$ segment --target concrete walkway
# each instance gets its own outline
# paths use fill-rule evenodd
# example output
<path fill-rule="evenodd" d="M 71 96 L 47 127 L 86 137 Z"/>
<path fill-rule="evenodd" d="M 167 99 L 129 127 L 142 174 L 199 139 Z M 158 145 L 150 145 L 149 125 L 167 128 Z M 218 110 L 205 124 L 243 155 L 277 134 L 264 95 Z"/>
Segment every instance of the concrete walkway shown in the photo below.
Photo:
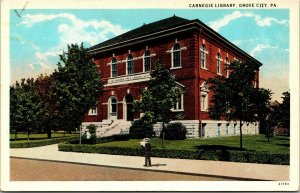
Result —
<path fill-rule="evenodd" d="M 126 156 L 99 154 L 64 152 L 58 151 L 58 144 L 40 147 L 29 148 L 10 149 L 10 156 L 14 157 L 36 159 L 75 163 L 89 164 L 94 165 L 115 167 L 124 168 L 145 170 L 173 172 L 180 173 L 198 175 L 218 176 L 231 179 L 248 180 L 266 180 L 285 181 L 289 180 L 289 166 L 283 165 L 256 164 L 250 163 L 225 162 L 221 161 L 194 160 L 180 159 L 160 158 L 152 157 L 152 167 L 144 167 L 144 157 L 132 156 Z"/>

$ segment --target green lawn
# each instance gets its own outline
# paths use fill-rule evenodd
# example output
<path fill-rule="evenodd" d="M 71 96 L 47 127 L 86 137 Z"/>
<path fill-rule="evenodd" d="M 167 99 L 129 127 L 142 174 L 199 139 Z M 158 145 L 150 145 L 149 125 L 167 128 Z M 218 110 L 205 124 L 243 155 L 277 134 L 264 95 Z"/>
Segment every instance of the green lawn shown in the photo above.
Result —
<path fill-rule="evenodd" d="M 229 137 L 212 138 L 200 139 L 172 140 L 164 140 L 164 147 L 167 149 L 216 149 L 239 150 L 239 136 L 231 136 Z M 243 138 L 243 146 L 244 150 L 257 151 L 266 151 L 272 153 L 289 153 L 290 145 L 289 137 L 282 136 L 278 136 L 271 138 L 269 143 L 264 135 L 244 135 Z M 117 141 L 99 144 L 95 144 L 98 146 L 131 147 L 140 147 L 139 143 L 142 139 L 133 139 L 128 141 Z M 161 138 L 152 138 L 150 143 L 154 147 L 161 148 Z"/>
<path fill-rule="evenodd" d="M 79 134 L 72 134 L 66 133 L 65 136 L 63 132 L 58 132 L 60 133 L 52 133 L 51 138 L 57 138 L 79 136 Z M 38 140 L 47 139 L 47 134 L 31 134 L 29 135 L 30 139 L 31 140 Z M 27 142 L 27 134 L 25 133 L 18 133 L 17 136 L 17 141 L 21 141 L 26 140 Z M 10 139 L 11 141 L 15 141 L 15 134 L 11 133 L 10 135 Z"/>

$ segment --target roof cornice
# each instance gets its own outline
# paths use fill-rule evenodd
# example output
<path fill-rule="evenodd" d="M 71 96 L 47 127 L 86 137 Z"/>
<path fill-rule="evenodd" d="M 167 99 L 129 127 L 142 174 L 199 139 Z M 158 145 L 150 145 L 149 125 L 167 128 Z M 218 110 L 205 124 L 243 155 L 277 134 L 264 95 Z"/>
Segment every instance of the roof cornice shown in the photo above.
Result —
<path fill-rule="evenodd" d="M 97 54 L 97 53 L 109 51 L 118 48 L 128 46 L 147 41 L 159 38 L 189 30 L 193 29 L 200 30 L 202 27 L 202 32 L 200 33 L 203 33 L 203 29 L 209 33 L 211 37 L 216 38 L 221 41 L 225 43 L 226 46 L 232 48 L 243 55 L 247 58 L 255 61 L 261 64 L 260 62 L 238 47 L 225 38 L 208 26 L 196 18 L 195 20 L 191 20 L 190 23 L 181 25 L 164 30 L 152 33 L 135 38 L 116 43 L 110 45 L 92 49 L 91 49 L 87 51 L 91 54 Z"/>

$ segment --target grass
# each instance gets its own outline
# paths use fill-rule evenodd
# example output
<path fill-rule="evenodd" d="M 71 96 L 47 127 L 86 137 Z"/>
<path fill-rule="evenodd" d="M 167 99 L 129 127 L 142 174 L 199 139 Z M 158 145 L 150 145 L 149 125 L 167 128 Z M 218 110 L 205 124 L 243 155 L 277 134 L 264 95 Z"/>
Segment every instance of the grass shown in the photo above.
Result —
<path fill-rule="evenodd" d="M 239 150 L 240 145 L 239 142 L 239 136 L 231 136 L 227 137 L 214 138 L 198 139 L 174 140 L 164 140 L 164 147 L 167 149 L 179 149 L 177 150 L 186 149 L 205 149 L 210 150 L 208 149 L 215 150 L 221 149 L 230 150 Z M 251 151 L 264 151 L 272 153 L 289 153 L 290 142 L 289 137 L 283 136 L 276 136 L 270 139 L 269 143 L 264 135 L 244 135 L 243 138 L 243 146 L 244 150 Z M 112 147 L 140 147 L 139 143 L 142 139 L 133 139 L 126 141 L 118 141 L 96 144 L 97 146 Z M 161 148 L 161 138 L 152 138 L 150 144 L 155 148 Z"/>
<path fill-rule="evenodd" d="M 12 133 L 10 135 L 10 141 L 28 141 L 27 138 L 27 133 L 18 133 L 17 136 L 17 140 L 15 140 L 15 135 L 16 134 Z M 77 134 L 72 134 L 66 133 L 64 136 L 64 133 L 60 132 L 55 132 L 57 133 L 52 133 L 51 138 L 57 138 L 70 137 L 74 137 L 79 135 Z M 48 139 L 47 136 L 47 134 L 30 134 L 29 136 L 30 140 L 39 140 Z"/>

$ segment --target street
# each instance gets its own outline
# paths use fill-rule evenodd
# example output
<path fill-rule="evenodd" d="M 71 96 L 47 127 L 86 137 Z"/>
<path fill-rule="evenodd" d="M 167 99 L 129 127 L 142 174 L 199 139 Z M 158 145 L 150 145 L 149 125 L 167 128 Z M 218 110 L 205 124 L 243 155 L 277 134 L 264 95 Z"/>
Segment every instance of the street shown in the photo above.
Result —
<path fill-rule="evenodd" d="M 97 166 L 91 165 L 71 163 L 60 162 L 46 161 L 27 159 L 14 158 L 10 158 L 10 180 L 13 181 L 218 181 L 229 180 L 224 178 L 207 176 L 195 175 L 191 175 L 167 172 L 163 172 L 149 171 L 133 169 L 127 169 L 112 167 Z"/>

